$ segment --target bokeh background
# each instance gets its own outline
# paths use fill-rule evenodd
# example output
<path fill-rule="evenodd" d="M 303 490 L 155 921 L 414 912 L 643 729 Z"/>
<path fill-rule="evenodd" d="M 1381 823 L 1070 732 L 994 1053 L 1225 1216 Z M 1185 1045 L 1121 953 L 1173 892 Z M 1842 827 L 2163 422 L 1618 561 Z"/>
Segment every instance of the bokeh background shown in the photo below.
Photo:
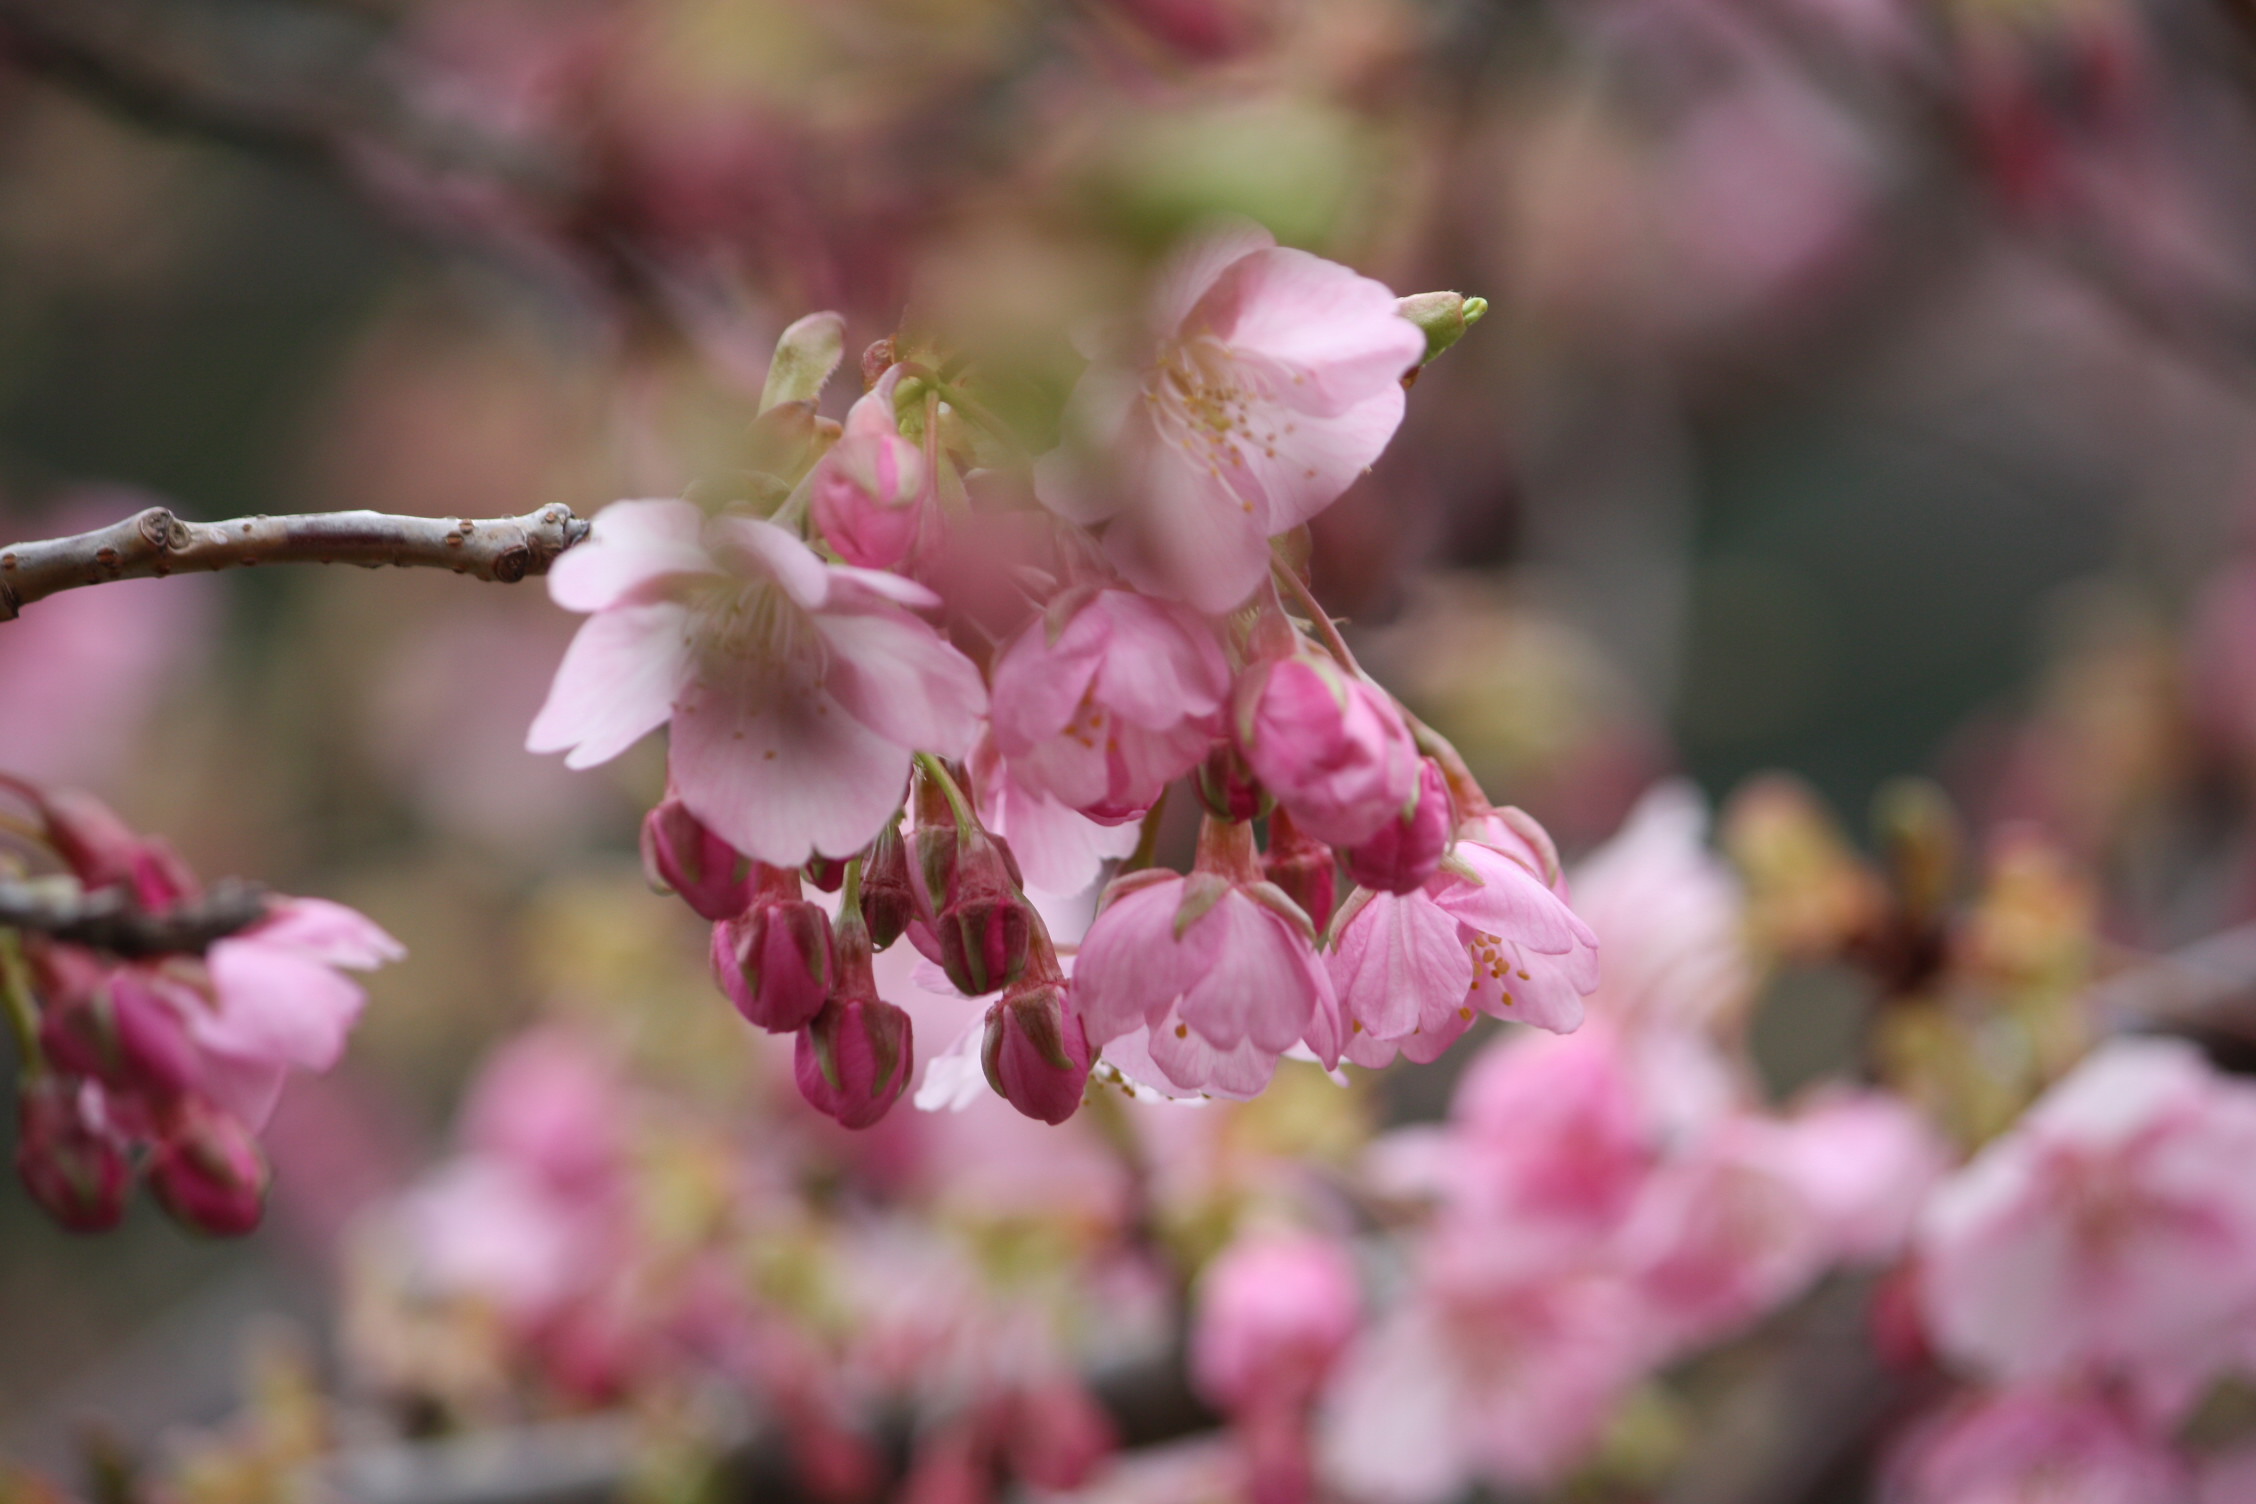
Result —
<path fill-rule="evenodd" d="M 0 540 L 79 530 L 158 500 L 193 518 L 356 507 L 474 517 L 679 492 L 736 464 L 774 333 L 815 307 L 845 312 L 851 351 L 912 319 L 982 359 L 1011 413 L 1040 432 L 1074 376 L 1074 333 L 1118 306 L 1173 236 L 1228 211 L 1391 283 L 1485 295 L 1489 316 L 1418 383 L 1395 448 L 1316 528 L 1317 584 L 1385 678 L 1577 853 L 1606 836 L 1654 778 L 1682 771 L 1718 800 L 1759 769 L 1795 770 L 1855 829 L 1886 778 L 1936 777 L 1979 832 L 2031 817 L 2107 879 L 2108 931 L 2124 947 L 2167 948 L 2248 916 L 2256 899 L 2239 810 L 2256 730 L 2240 690 L 2256 664 L 2256 18 L 2241 0 L 31 0 L 0 0 Z M 262 1322 L 333 1330 L 342 1231 L 439 1153 L 463 1083 L 492 1042 L 553 1009 L 636 1010 L 660 1034 L 709 1011 L 698 926 L 641 884 L 634 828 L 664 776 L 656 747 L 583 775 L 520 748 L 573 623 L 541 591 L 403 574 L 305 569 L 121 585 L 54 598 L 0 629 L 0 767 L 92 788 L 210 874 L 240 873 L 359 906 L 405 941 L 338 1073 L 295 1085 L 270 1140 L 280 1179 L 269 1226 L 241 1245 L 191 1241 L 144 1207 L 111 1239 L 76 1241 L 0 1194 L 0 1451 L 62 1466 L 96 1411 L 129 1439 L 225 1410 Z M 1758 1020 L 1758 1046 L 1783 1081 L 1841 1061 L 1842 1001 L 1802 995 Z M 1440 1100 L 1432 1087 L 1394 1089 L 1395 1111 Z"/>

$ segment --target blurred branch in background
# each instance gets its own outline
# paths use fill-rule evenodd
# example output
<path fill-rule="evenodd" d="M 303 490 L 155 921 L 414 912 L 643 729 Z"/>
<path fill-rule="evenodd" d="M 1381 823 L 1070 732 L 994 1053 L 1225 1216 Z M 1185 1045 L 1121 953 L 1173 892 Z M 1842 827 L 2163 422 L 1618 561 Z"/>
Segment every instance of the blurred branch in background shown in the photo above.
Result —
<path fill-rule="evenodd" d="M 67 880 L 0 881 L 0 928 L 22 930 L 129 958 L 205 952 L 211 945 L 253 925 L 269 913 L 268 895 L 261 886 L 233 879 L 217 881 L 207 892 L 158 913 L 141 906 L 122 888 L 87 892 Z"/>
<path fill-rule="evenodd" d="M 190 523 L 163 507 L 147 509 L 112 526 L 68 537 L 12 545 L 0 554 L 0 622 L 15 618 L 23 607 L 62 590 L 111 581 L 277 563 L 354 563 L 370 569 L 384 565 L 443 569 L 501 584 L 545 573 L 553 559 L 588 536 L 589 524 L 558 504 L 521 517 L 482 520 L 409 517 L 359 511 Z"/>

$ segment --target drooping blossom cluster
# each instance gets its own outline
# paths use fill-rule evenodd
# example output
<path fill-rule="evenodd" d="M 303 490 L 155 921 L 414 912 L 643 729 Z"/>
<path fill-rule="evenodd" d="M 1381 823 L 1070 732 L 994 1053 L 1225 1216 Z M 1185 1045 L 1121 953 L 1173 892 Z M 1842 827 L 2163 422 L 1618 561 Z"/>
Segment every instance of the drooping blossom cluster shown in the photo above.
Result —
<path fill-rule="evenodd" d="M 240 927 L 192 948 L 115 950 L 32 929 L 0 929 L 0 1000 L 15 1028 L 24 1071 L 18 1104 L 17 1170 L 34 1199 L 66 1229 L 99 1232 L 119 1222 L 136 1176 L 168 1214 L 193 1230 L 222 1235 L 248 1233 L 263 1216 L 270 1173 L 257 1140 L 292 1070 L 325 1071 L 337 1062 L 365 998 L 342 970 L 371 969 L 404 954 L 397 942 L 360 913 L 324 899 L 265 897 L 253 904 Z M 0 839 L 0 879 L 22 871 L 17 890 L 162 920 L 194 908 L 207 895 L 193 872 L 161 838 L 137 834 L 92 796 L 72 790 L 46 790 L 8 780 L 5 787 L 30 815 L 11 845 Z"/>
<path fill-rule="evenodd" d="M 1907 1106 L 1882 1093 L 1833 1087 L 1782 1112 L 1764 1107 L 1752 1088 L 1732 1016 L 1752 982 L 1736 885 L 1700 842 L 1703 818 L 1694 796 L 1672 785 L 1651 794 L 1620 836 L 1586 865 L 1580 900 L 1610 958 L 1608 980 L 1590 996 L 1591 1019 L 1570 1038 L 1515 1032 L 1486 1047 L 1461 1082 L 1446 1125 L 1395 1129 L 1372 1146 L 1367 1176 L 1379 1196 L 1424 1212 L 1396 1255 L 1405 1265 L 1390 1300 L 1360 1318 L 1361 1282 L 1338 1242 L 1257 1234 L 1211 1270 L 1192 1356 L 1206 1395 L 1231 1416 L 1248 1459 L 1251 1496 L 1271 1504 L 1310 1498 L 1311 1477 L 1346 1499 L 1416 1504 L 1460 1498 L 1474 1484 L 1519 1488 L 1551 1486 L 1587 1459 L 1624 1401 L 1659 1370 L 1785 1305 L 1833 1266 L 1882 1264 L 1900 1251 L 1922 1197 L 1942 1166 L 1942 1149 Z M 1289 1372 L 1256 1385 L 1238 1377 L 1266 1365 Z"/>
<path fill-rule="evenodd" d="M 798 1037 L 799 1081 L 809 1100 L 850 1127 L 880 1119 L 916 1072 L 911 1020 L 871 984 L 870 956 L 904 936 L 966 997 L 990 999 L 981 1056 L 987 1081 L 1026 1114 L 1057 1123 L 1077 1109 L 1093 1069 L 1165 1095 L 1254 1096 L 1287 1054 L 1370 1065 L 1436 1055 L 1481 1012 L 1569 1031 L 1597 977 L 1593 936 L 1572 911 L 1549 838 L 1524 814 L 1492 807 L 1452 749 L 1366 676 L 1275 544 L 1329 505 L 1383 450 L 1403 416 L 1406 378 L 1479 313 L 1454 293 L 1405 299 L 1345 268 L 1235 225 L 1193 239 L 1162 268 L 1146 315 L 1082 376 L 1056 449 L 1029 465 L 953 365 L 902 336 L 874 345 L 862 361 L 866 390 L 839 424 L 814 408 L 843 351 L 841 318 L 814 314 L 784 333 L 755 427 L 777 471 L 750 478 L 717 510 L 682 499 L 616 502 L 550 576 L 556 601 L 586 614 L 528 742 L 593 766 L 666 724 L 669 790 L 643 831 L 647 871 L 711 922 L 717 982 L 752 1024 Z M 1145 856 L 1117 875 L 1078 950 L 1061 952 L 1025 891 L 1078 892 L 1139 848 Z M 1161 804 L 1176 785 L 1204 802 L 1204 829 L 1188 874 L 1147 865 Z"/>

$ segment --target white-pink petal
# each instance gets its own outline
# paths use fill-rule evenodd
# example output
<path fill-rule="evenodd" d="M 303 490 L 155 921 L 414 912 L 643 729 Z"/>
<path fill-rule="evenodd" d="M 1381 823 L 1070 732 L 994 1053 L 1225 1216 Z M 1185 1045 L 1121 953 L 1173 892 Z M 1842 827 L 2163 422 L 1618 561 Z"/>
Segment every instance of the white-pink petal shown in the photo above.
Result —
<path fill-rule="evenodd" d="M 566 751 L 566 766 L 583 769 L 611 760 L 667 720 L 688 673 L 692 652 L 688 637 L 688 612 L 677 604 L 658 602 L 602 609 L 583 623 L 564 655 L 545 702 L 529 730 L 526 747 L 534 752 Z"/>

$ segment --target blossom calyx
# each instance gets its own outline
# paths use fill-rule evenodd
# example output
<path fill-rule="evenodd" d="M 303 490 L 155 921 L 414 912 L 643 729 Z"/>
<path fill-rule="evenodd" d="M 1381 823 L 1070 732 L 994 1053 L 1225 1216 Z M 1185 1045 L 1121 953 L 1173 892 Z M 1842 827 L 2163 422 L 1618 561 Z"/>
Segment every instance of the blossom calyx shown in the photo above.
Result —
<path fill-rule="evenodd" d="M 934 930 L 940 952 L 939 961 L 954 986 L 967 996 L 979 996 L 1009 986 L 1025 972 L 1033 937 L 1033 917 L 1015 882 L 1003 849 L 981 829 L 973 828 L 958 837 L 952 861 L 947 864 L 945 886 L 932 892 L 935 900 Z"/>
<path fill-rule="evenodd" d="M 90 994 L 51 1001 L 41 1016 L 40 1043 L 49 1060 L 68 1073 L 101 1080 L 107 1087 L 169 1102 L 194 1085 L 199 1072 L 197 1052 L 177 1014 L 138 973 L 121 968 Z"/>
<path fill-rule="evenodd" d="M 241 1236 L 254 1230 L 262 1220 L 271 1173 L 253 1134 L 238 1120 L 214 1108 L 192 1101 L 172 1120 L 154 1146 L 145 1172 L 152 1192 L 167 1214 L 188 1229 L 216 1236 Z"/>
<path fill-rule="evenodd" d="M 1478 297 L 1468 298 L 1454 291 L 1438 291 L 1405 296 L 1397 300 L 1397 313 L 1425 334 L 1426 348 L 1419 365 L 1427 364 L 1453 346 L 1488 310 L 1488 300 Z"/>
<path fill-rule="evenodd" d="M 1091 1051 L 1083 1024 L 1069 1006 L 1068 983 L 1045 978 L 1015 987 L 987 1010 L 981 1060 L 989 1085 L 1024 1115 L 1054 1125 L 1071 1118 L 1081 1103 L 1091 1067 Z"/>
<path fill-rule="evenodd" d="M 99 1088 L 85 1081 L 47 1074 L 25 1081 L 18 1102 L 19 1135 L 16 1156 L 17 1171 L 30 1196 L 67 1231 L 86 1233 L 107 1231 L 121 1220 L 130 1178 L 124 1139 L 106 1119 Z"/>
<path fill-rule="evenodd" d="M 865 1128 L 879 1121 L 903 1092 L 913 1072 L 913 1028 L 908 1013 L 877 996 L 871 970 L 868 934 L 858 915 L 843 916 L 839 926 L 840 979 L 837 991 L 797 1036 L 794 1060 L 795 1080 L 805 1100 L 849 1129 Z"/>
<path fill-rule="evenodd" d="M 1223 743 L 1215 746 L 1197 770 L 1196 786 L 1202 804 L 1208 812 L 1221 819 L 1248 823 L 1271 812 L 1276 803 L 1247 765 L 1243 756 L 1234 745 Z"/>
<path fill-rule="evenodd" d="M 1409 804 L 1367 841 L 1345 852 L 1346 869 L 1356 882 L 1373 889 L 1400 894 L 1419 890 L 1439 869 L 1449 849 L 1453 818 L 1450 794 L 1440 767 L 1430 757 L 1422 762 L 1419 782 Z"/>
<path fill-rule="evenodd" d="M 830 920 L 819 906 L 801 897 L 797 871 L 757 864 L 759 892 L 745 913 L 714 925 L 710 955 L 716 982 L 746 1020 L 770 1032 L 790 1032 L 806 1025 L 822 1008 L 837 984 L 840 971 Z"/>
<path fill-rule="evenodd" d="M 754 884 L 748 860 L 699 821 L 678 798 L 670 794 L 643 821 L 640 843 L 645 875 L 655 889 L 679 895 L 699 917 L 718 922 L 743 914 L 753 900 Z"/>

